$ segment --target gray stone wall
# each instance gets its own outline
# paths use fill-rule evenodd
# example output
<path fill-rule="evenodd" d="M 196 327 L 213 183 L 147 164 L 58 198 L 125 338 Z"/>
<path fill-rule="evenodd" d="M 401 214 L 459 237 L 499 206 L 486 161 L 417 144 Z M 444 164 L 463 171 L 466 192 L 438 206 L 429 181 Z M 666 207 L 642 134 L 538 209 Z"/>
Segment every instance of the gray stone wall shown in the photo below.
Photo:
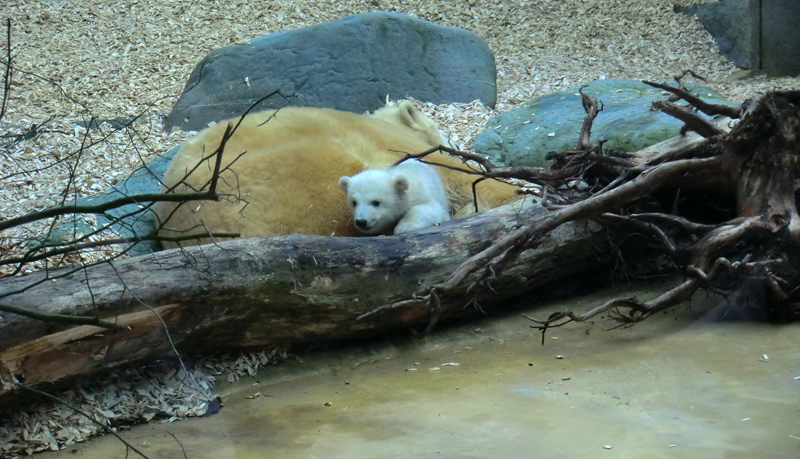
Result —
<path fill-rule="evenodd" d="M 695 15 L 716 40 L 721 53 L 739 67 L 750 69 L 800 69 L 800 0 L 721 0 L 717 2 L 691 6 L 681 10 L 686 14 Z"/>
<path fill-rule="evenodd" d="M 800 0 L 761 0 L 761 68 L 767 69 L 776 68 L 800 68 Z"/>

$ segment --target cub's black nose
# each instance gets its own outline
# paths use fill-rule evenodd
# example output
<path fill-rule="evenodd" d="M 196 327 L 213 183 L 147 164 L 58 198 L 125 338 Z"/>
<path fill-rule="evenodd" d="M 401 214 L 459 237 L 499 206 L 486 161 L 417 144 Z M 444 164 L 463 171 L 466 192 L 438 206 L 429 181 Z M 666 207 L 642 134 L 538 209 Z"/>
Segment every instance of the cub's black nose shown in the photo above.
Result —
<path fill-rule="evenodd" d="M 367 229 L 368 222 L 366 221 L 368 220 L 356 220 L 355 223 L 357 227 L 363 229 Z"/>

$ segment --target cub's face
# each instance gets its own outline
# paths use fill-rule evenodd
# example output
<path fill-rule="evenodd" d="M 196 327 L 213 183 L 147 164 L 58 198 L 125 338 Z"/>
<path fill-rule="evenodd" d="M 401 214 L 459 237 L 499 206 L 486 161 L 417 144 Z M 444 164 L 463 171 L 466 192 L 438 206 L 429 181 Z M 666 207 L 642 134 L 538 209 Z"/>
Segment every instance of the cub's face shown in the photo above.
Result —
<path fill-rule="evenodd" d="M 405 183 L 404 179 L 397 179 L 384 170 L 367 170 L 350 177 L 345 176 L 340 178 L 339 184 L 346 194 L 347 203 L 351 211 L 356 229 L 366 234 L 372 235 L 390 233 L 394 227 L 406 212 L 403 196 L 406 188 L 402 185 L 398 187 L 397 181 L 400 180 Z"/>

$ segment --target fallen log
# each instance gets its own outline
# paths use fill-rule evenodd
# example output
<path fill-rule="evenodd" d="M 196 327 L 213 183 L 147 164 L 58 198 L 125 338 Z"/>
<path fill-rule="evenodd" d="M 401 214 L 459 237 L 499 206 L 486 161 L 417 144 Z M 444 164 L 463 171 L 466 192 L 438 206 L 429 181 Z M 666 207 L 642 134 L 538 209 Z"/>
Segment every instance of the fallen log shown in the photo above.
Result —
<path fill-rule="evenodd" d="M 424 302 L 359 320 L 361 315 L 384 304 L 407 300 L 412 292 L 446 279 L 460 264 L 515 228 L 545 217 L 549 212 L 529 199 L 409 235 L 366 238 L 347 238 L 295 235 L 235 240 L 213 245 L 171 250 L 135 258 L 111 261 L 89 268 L 68 268 L 0 280 L 1 301 L 44 314 L 94 315 L 123 326 L 113 330 L 87 325 L 56 324 L 7 313 L 0 313 L 0 398 L 16 392 L 12 377 L 32 386 L 63 381 L 174 354 L 175 350 L 196 352 L 281 343 L 313 343 L 357 338 L 396 331 L 427 320 L 431 308 Z M 441 298 L 442 318 L 474 313 L 480 308 L 493 307 L 564 278 L 607 264 L 609 237 L 600 225 L 583 223 L 566 224 L 541 239 L 535 249 L 525 251 L 493 278 L 489 288 L 469 288 L 470 284 Z"/>

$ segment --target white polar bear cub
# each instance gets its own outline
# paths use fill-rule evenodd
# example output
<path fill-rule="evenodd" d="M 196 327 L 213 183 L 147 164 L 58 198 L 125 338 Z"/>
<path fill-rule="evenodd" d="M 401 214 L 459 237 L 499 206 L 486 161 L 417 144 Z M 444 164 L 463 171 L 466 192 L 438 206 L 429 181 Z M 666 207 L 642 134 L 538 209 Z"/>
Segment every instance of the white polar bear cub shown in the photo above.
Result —
<path fill-rule="evenodd" d="M 444 187 L 441 179 L 433 167 L 416 160 L 408 160 L 398 165 L 383 169 L 373 169 L 365 170 L 351 177 L 345 176 L 341 177 L 338 183 L 347 196 L 347 201 L 353 216 L 356 229 L 367 234 L 386 234 L 393 228 L 394 234 L 415 230 L 450 220 L 449 207 Z"/>

